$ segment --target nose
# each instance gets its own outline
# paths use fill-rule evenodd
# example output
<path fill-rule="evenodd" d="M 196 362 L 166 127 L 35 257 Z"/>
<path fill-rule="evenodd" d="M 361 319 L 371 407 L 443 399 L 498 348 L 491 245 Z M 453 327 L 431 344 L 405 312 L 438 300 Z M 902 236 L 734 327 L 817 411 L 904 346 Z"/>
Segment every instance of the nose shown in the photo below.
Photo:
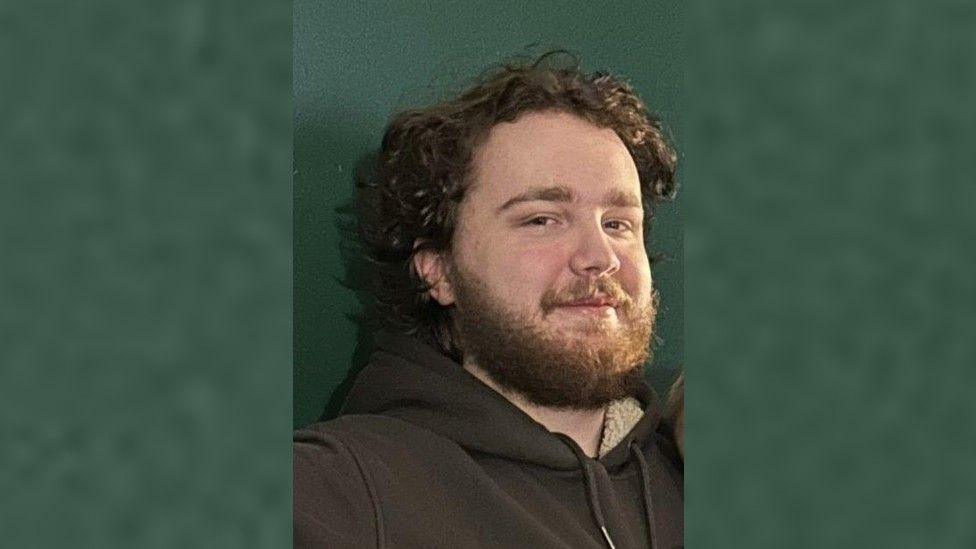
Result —
<path fill-rule="evenodd" d="M 595 227 L 588 227 L 581 229 L 570 264 L 571 269 L 577 276 L 597 279 L 610 276 L 617 272 L 620 268 L 620 260 L 607 234 L 604 230 L 601 223 L 597 223 Z"/>

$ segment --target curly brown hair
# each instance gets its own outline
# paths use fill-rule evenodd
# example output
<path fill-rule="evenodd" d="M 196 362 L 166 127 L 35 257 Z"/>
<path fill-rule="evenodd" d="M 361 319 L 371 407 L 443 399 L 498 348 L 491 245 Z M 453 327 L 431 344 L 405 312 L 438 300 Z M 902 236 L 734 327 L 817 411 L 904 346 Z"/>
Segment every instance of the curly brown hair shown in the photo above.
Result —
<path fill-rule="evenodd" d="M 370 267 L 369 291 L 373 302 L 367 316 L 387 327 L 426 339 L 457 360 L 461 357 L 452 335 L 450 312 L 429 297 L 427 285 L 414 269 L 413 256 L 420 250 L 450 252 L 457 222 L 458 210 L 468 187 L 473 153 L 496 124 L 514 121 L 525 113 L 551 110 L 571 113 L 598 126 L 613 129 L 631 153 L 639 174 L 647 231 L 655 203 L 672 198 L 675 192 L 676 154 L 665 138 L 659 119 L 648 111 L 633 89 L 623 80 L 602 72 L 583 74 L 577 58 L 561 64 L 553 61 L 560 56 L 549 53 L 530 63 L 509 62 L 481 76 L 474 85 L 455 98 L 424 108 L 404 111 L 394 116 L 388 126 L 371 176 L 359 182 L 357 232 Z"/>

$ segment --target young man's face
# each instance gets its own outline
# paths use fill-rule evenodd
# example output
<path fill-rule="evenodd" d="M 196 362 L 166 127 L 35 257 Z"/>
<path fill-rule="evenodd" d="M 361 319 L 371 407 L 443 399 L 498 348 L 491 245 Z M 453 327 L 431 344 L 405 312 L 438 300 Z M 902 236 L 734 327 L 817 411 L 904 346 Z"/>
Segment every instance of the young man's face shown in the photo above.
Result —
<path fill-rule="evenodd" d="M 540 405 L 594 407 L 631 392 L 646 358 L 655 312 L 649 263 L 643 240 L 641 196 L 637 169 L 626 147 L 612 130 L 598 127 L 567 113 L 532 113 L 494 127 L 474 155 L 472 183 L 462 203 L 449 267 L 451 284 L 434 295 L 443 304 L 455 304 L 455 319 L 466 354 L 503 386 L 507 385 Z"/>

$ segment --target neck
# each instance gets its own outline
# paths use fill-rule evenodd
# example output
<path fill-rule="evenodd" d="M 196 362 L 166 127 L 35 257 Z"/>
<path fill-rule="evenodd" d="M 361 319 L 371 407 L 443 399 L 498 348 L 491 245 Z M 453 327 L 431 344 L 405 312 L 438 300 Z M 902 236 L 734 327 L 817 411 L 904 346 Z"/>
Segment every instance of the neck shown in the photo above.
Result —
<path fill-rule="evenodd" d="M 569 409 L 555 408 L 537 405 L 528 401 L 520 395 L 501 387 L 488 376 L 483 369 L 474 364 L 465 361 L 464 369 L 488 386 L 500 394 L 525 413 L 552 432 L 565 434 L 578 444 L 588 457 L 597 457 L 600 442 L 602 434 L 605 416 L 605 406 L 597 409 Z"/>

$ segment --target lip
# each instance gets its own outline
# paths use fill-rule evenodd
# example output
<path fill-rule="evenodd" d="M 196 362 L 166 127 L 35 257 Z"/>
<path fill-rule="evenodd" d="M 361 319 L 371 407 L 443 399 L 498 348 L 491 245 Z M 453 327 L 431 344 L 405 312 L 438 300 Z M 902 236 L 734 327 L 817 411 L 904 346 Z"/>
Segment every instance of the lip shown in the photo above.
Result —
<path fill-rule="evenodd" d="M 603 316 L 612 314 L 616 312 L 616 304 L 611 300 L 599 298 L 578 301 L 563 304 L 559 307 L 568 312 L 583 314 L 590 314 Z"/>

